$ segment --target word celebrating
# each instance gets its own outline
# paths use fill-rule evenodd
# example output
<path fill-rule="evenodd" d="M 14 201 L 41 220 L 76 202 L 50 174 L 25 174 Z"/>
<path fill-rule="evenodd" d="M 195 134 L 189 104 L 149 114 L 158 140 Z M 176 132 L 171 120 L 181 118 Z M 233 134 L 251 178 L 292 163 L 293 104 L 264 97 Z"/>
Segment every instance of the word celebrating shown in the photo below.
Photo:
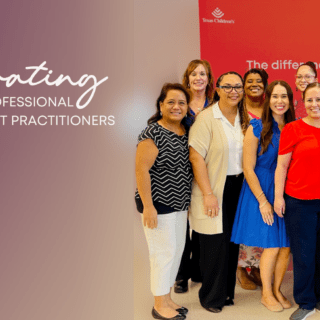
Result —
<path fill-rule="evenodd" d="M 271 68 L 275 70 L 279 70 L 277 69 L 283 70 L 298 69 L 299 66 L 305 62 L 294 62 L 291 60 L 275 60 L 277 61 L 271 63 Z M 261 63 L 254 60 L 246 60 L 246 61 L 249 65 L 249 69 L 254 68 L 261 68 L 266 70 L 269 66 L 267 62 L 261 62 Z M 317 69 L 320 68 L 320 64 L 319 64 L 316 62 L 314 62 L 316 66 Z"/>
<path fill-rule="evenodd" d="M 98 81 L 94 75 L 83 74 L 77 82 L 73 82 L 70 77 L 71 76 L 61 74 L 55 81 L 50 82 L 49 78 L 53 71 L 45 67 L 46 61 L 45 61 L 39 66 L 32 66 L 24 68 L 30 70 L 35 70 L 27 80 L 21 80 L 20 74 L 13 74 L 5 78 L 0 75 L 0 81 L 6 82 L 6 87 L 11 87 L 17 80 L 21 84 L 28 84 L 31 86 L 35 86 L 40 84 L 44 82 L 49 86 L 60 86 L 64 81 L 68 81 L 70 85 L 75 86 L 84 87 L 88 81 L 93 80 L 93 85 L 89 88 L 81 95 L 77 101 L 76 106 L 78 109 L 82 109 L 86 107 L 91 101 L 95 93 L 97 87 L 108 79 L 108 76 Z M 49 71 L 46 75 L 42 80 L 35 82 L 32 81 L 40 71 Z M 82 105 L 81 103 L 85 96 L 90 93 L 91 93 L 88 99 Z"/>
<path fill-rule="evenodd" d="M 93 125 L 91 126 L 103 125 L 107 126 L 108 125 L 113 126 L 115 123 L 115 118 L 113 115 L 107 116 L 103 115 L 81 116 L 75 115 L 71 116 L 67 115 L 41 115 L 36 117 L 32 115 L 31 116 L 21 115 L 11 115 L 11 125 L 23 125 L 27 126 L 32 125 L 38 126 L 36 125 L 43 126 L 47 125 L 54 126 L 59 126 L 57 125 L 65 126 L 74 125 L 72 126 L 85 125 Z M 7 115 L 0 115 L 0 124 L 6 125 L 6 121 Z"/>

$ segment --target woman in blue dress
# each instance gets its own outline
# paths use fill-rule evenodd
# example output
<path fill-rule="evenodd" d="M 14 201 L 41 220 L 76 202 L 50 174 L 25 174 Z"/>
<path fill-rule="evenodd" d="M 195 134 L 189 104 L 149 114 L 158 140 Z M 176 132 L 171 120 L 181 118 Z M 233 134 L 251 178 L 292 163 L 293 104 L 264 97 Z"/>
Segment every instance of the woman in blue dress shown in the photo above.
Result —
<path fill-rule="evenodd" d="M 274 199 L 274 177 L 277 161 L 280 133 L 285 124 L 295 119 L 293 100 L 293 93 L 289 85 L 284 81 L 276 80 L 269 85 L 266 91 L 266 97 L 263 107 L 262 119 L 252 119 L 245 135 L 243 149 L 243 165 L 245 180 L 242 187 L 232 233 L 231 241 L 240 244 L 265 248 L 261 257 L 260 265 L 262 284 L 262 294 L 261 303 L 271 311 L 281 311 L 285 308 L 291 308 L 291 303 L 281 294 L 280 287 L 288 264 L 290 251 L 288 238 L 286 233 L 284 220 L 276 215 L 272 206 Z M 272 286 L 273 274 L 274 281 Z"/>

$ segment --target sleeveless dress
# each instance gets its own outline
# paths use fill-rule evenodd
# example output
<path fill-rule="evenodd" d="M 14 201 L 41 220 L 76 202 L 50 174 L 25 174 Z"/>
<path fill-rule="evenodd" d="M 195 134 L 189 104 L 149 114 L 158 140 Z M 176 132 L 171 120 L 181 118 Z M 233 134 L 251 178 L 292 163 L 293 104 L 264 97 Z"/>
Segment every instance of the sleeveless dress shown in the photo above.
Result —
<path fill-rule="evenodd" d="M 286 232 L 284 219 L 279 217 L 274 213 L 274 222 L 272 226 L 267 225 L 263 220 L 260 211 L 258 202 L 245 179 L 244 181 L 240 195 L 235 219 L 232 232 L 231 241 L 240 244 L 244 244 L 250 246 L 255 246 L 264 248 L 289 247 L 289 241 Z M 267 151 L 263 154 L 259 155 L 261 150 L 260 139 L 262 128 L 262 120 L 253 119 L 249 122 L 253 127 L 253 134 L 259 139 L 259 143 L 258 147 L 256 165 L 254 170 L 259 180 L 262 190 L 272 206 L 274 202 L 274 178 L 277 160 L 280 136 L 280 131 L 277 124 L 274 120 L 272 125 L 273 133 L 271 142 L 268 147 Z"/>
<path fill-rule="evenodd" d="M 252 267 L 254 266 L 258 268 L 260 263 L 261 255 L 263 251 L 263 249 L 264 248 L 247 246 L 243 244 L 240 244 L 239 249 L 238 267 L 244 267 L 242 268 Z M 249 111 L 247 110 L 250 119 L 260 119 L 260 118 Z"/>

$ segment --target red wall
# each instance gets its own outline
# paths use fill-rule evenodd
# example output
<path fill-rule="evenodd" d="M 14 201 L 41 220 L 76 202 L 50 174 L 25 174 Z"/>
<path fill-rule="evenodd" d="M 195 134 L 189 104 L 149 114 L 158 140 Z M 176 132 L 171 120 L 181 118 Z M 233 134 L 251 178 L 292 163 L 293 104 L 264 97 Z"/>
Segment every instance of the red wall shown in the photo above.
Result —
<path fill-rule="evenodd" d="M 317 1 L 311 0 L 307 2 L 288 0 L 255 1 L 249 0 L 237 1 L 213 0 L 199 0 L 200 38 L 201 58 L 208 60 L 211 64 L 215 79 L 221 74 L 227 71 L 236 71 L 243 75 L 249 68 L 260 67 L 265 68 L 269 75 L 269 83 L 277 79 L 287 80 L 295 93 L 294 75 L 299 64 L 311 60 L 319 69 L 320 58 L 318 51 L 320 44 L 318 37 L 319 23 L 319 11 L 320 7 Z"/>

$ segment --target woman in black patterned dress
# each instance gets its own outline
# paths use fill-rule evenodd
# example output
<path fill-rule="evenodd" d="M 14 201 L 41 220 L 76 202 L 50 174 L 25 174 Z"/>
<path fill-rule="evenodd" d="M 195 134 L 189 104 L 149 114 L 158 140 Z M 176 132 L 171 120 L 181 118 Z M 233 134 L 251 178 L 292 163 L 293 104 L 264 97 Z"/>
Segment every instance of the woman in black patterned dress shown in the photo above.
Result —
<path fill-rule="evenodd" d="M 187 220 L 187 211 L 189 206 L 191 193 L 192 172 L 189 160 L 188 141 L 188 134 L 185 124 L 190 115 L 188 105 L 190 101 L 190 96 L 187 90 L 180 84 L 164 84 L 156 104 L 157 110 L 156 114 L 149 119 L 148 125 L 139 136 L 136 157 L 136 177 L 137 183 L 136 202 L 138 211 L 142 214 L 143 225 L 148 245 L 151 270 L 151 290 L 154 296 L 155 302 L 152 312 L 153 317 L 157 319 L 184 319 L 188 310 L 176 304 L 171 300 L 170 293 L 176 277 L 185 243 Z"/>

